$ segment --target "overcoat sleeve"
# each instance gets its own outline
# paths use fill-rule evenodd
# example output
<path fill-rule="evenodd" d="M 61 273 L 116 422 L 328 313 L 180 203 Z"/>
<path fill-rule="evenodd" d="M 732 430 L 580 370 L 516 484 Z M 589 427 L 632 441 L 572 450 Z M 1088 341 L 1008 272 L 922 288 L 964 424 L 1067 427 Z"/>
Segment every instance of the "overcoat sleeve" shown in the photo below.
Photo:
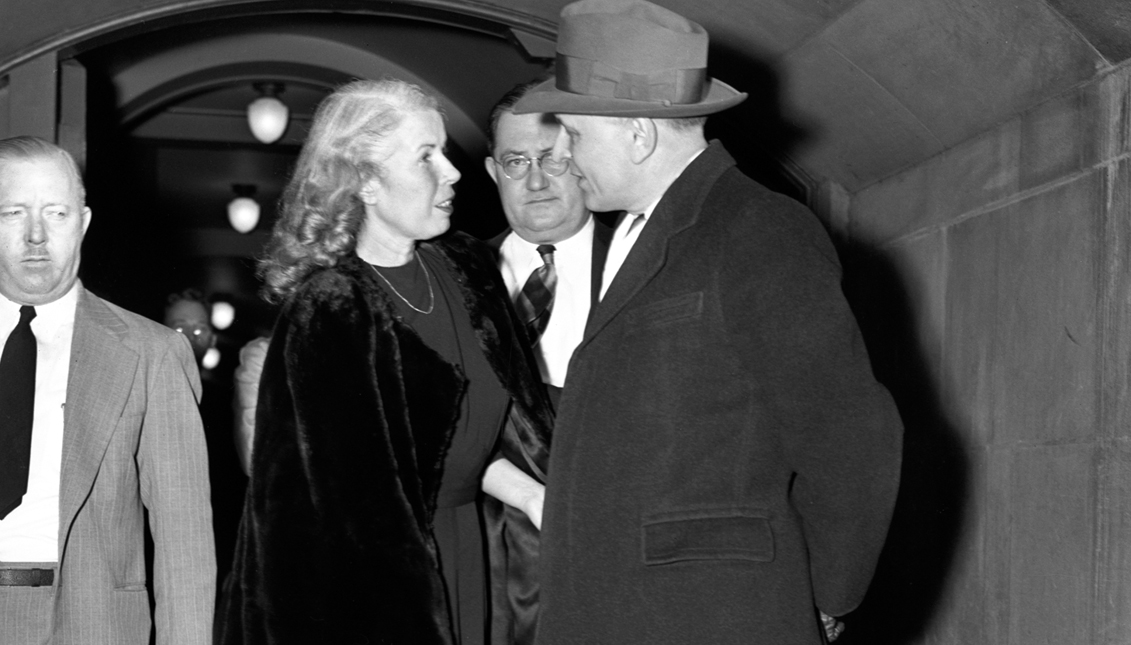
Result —
<path fill-rule="evenodd" d="M 863 599 L 886 535 L 898 487 L 903 427 L 889 393 L 875 380 L 856 321 L 841 290 L 841 272 L 835 251 L 817 220 L 794 201 L 779 196 L 770 207 L 775 216 L 744 219 L 747 230 L 731 231 L 737 247 L 722 250 L 727 298 L 723 304 L 728 330 L 736 340 L 747 371 L 759 374 L 753 395 L 769 408 L 794 477 L 789 500 L 802 519 L 817 607 L 830 615 L 842 615 L 854 609 Z"/>

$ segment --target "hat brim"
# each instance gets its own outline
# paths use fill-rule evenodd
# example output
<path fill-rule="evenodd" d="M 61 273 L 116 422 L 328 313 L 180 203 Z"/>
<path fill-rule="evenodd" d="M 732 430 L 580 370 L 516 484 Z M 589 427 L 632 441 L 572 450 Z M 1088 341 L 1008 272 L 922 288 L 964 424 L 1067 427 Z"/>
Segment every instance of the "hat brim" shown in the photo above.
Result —
<path fill-rule="evenodd" d="M 555 88 L 556 79 L 552 78 L 535 87 L 516 103 L 513 109 L 514 114 L 541 113 L 553 113 L 629 117 L 678 118 L 704 116 L 716 113 L 737 105 L 746 99 L 747 95 L 716 79 L 709 79 L 707 96 L 701 101 L 693 104 L 676 104 L 666 105 L 657 102 L 601 97 L 562 91 Z"/>

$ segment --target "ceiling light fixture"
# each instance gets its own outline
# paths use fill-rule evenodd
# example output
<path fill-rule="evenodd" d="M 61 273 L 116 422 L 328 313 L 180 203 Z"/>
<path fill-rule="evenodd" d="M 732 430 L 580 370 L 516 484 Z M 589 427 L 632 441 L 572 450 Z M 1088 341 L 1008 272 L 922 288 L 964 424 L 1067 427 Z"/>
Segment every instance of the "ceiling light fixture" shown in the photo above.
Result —
<path fill-rule="evenodd" d="M 212 306 L 211 321 L 213 327 L 218 330 L 226 330 L 234 322 L 235 314 L 235 307 L 230 303 L 223 300 L 218 300 L 213 302 Z"/>
<path fill-rule="evenodd" d="M 202 360 L 202 368 L 210 370 L 218 366 L 221 358 L 220 350 L 214 347 L 210 347 L 206 352 Z"/>
<path fill-rule="evenodd" d="M 265 144 L 270 144 L 279 140 L 286 131 L 289 119 L 289 109 L 278 97 L 284 90 L 283 84 L 271 82 L 253 83 L 254 88 L 259 92 L 261 96 L 249 104 L 247 110 L 248 123 L 252 133 L 256 139 Z"/>
<path fill-rule="evenodd" d="M 255 229 L 260 217 L 260 206 L 252 197 L 256 191 L 256 186 L 252 184 L 233 184 L 232 188 L 236 196 L 228 205 L 227 209 L 229 222 L 234 229 L 241 233 L 248 233 Z"/>

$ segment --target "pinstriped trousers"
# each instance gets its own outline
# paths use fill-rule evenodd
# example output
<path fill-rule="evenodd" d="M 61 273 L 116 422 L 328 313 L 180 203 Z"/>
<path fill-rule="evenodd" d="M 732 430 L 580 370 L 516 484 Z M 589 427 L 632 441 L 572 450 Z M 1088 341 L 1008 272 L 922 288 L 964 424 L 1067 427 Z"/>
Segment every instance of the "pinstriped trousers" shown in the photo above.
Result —
<path fill-rule="evenodd" d="M 53 585 L 41 587 L 0 586 L 0 639 L 6 645 L 43 645 L 49 642 L 52 635 L 54 599 L 56 589 Z M 26 568 L 57 568 L 57 563 L 4 563 L 3 567 Z"/>

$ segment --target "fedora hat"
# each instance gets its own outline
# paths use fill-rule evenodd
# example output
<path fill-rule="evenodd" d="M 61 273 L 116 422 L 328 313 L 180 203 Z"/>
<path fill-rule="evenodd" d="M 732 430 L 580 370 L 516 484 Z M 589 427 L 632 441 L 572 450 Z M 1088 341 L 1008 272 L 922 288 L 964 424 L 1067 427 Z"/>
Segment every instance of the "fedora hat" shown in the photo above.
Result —
<path fill-rule="evenodd" d="M 732 107 L 748 97 L 723 82 L 707 77 L 708 34 L 702 26 L 671 11 L 644 0 L 581 0 L 565 6 L 561 12 L 556 49 L 555 76 L 532 89 L 513 107 L 516 114 L 543 112 L 608 116 L 674 118 L 704 116 Z"/>

